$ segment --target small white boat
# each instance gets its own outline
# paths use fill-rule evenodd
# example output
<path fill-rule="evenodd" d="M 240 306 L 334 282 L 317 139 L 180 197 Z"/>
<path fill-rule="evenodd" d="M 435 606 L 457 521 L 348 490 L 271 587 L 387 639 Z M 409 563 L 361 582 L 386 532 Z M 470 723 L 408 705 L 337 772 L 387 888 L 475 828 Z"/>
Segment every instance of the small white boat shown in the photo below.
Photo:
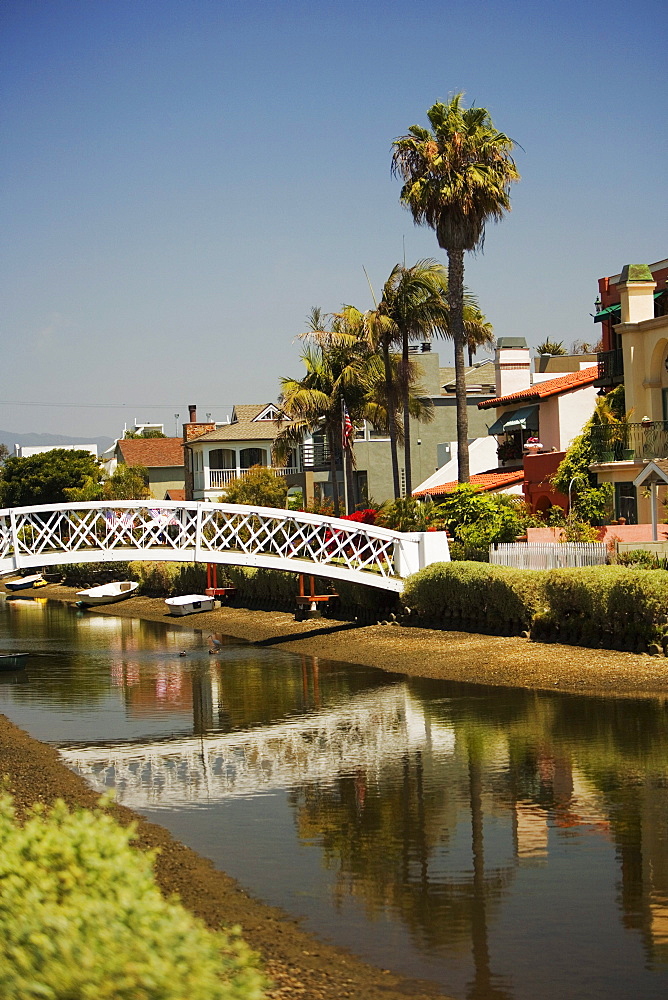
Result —
<path fill-rule="evenodd" d="M 43 580 L 41 574 L 33 574 L 33 575 L 17 578 L 10 580 L 4 581 L 4 586 L 9 590 L 13 591 L 30 588 Z"/>
<path fill-rule="evenodd" d="M 215 598 L 205 595 L 193 594 L 167 598 L 165 601 L 171 615 L 186 615 L 198 612 L 214 610 L 215 604 Z"/>
<path fill-rule="evenodd" d="M 84 590 L 76 593 L 78 598 L 77 605 L 82 607 L 95 606 L 113 603 L 123 600 L 131 596 L 137 589 L 139 585 L 138 582 L 130 581 L 122 581 L 105 584 Z"/>

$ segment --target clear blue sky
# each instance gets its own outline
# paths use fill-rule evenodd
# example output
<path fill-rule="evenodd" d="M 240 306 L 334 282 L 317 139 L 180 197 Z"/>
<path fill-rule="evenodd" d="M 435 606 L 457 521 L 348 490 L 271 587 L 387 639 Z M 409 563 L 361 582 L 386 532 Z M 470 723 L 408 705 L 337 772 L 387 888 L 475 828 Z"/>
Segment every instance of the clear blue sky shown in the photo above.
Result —
<path fill-rule="evenodd" d="M 133 418 L 164 421 L 173 433 L 175 412 L 184 418 L 190 401 L 219 418 L 233 402 L 260 402 L 277 397 L 279 375 L 300 375 L 298 335 L 313 304 L 331 312 L 347 301 L 365 309 L 372 304 L 363 265 L 377 289 L 404 252 L 409 264 L 422 257 L 444 258 L 430 229 L 418 229 L 398 202 L 399 182 L 390 177 L 391 141 L 414 123 L 426 124 L 426 109 L 462 89 L 468 102 L 488 107 L 496 125 L 523 145 L 516 154 L 523 181 L 513 187 L 513 213 L 488 231 L 485 254 L 467 260 L 466 279 L 499 336 L 525 336 L 528 341 L 594 339 L 591 320 L 598 276 L 617 273 L 625 263 L 652 262 L 668 256 L 666 190 L 668 95 L 666 6 L 660 0 L 528 2 L 290 0 L 4 0 L 0 6 L 2 322 L 0 429 L 114 436 Z"/>

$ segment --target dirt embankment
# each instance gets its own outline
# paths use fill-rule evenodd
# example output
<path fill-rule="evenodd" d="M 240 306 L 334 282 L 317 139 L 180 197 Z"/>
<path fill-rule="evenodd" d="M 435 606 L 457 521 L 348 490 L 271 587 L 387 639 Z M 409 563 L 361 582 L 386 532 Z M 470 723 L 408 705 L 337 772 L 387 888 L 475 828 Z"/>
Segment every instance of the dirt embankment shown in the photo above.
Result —
<path fill-rule="evenodd" d="M 101 613 L 166 622 L 187 629 L 197 628 L 313 656 L 368 665 L 403 674 L 460 681 L 623 696 L 665 696 L 668 692 L 668 659 L 608 651 L 539 644 L 516 638 L 502 638 L 390 625 L 363 625 L 323 620 L 295 622 L 292 615 L 230 607 L 177 620 L 167 617 L 162 599 L 133 598 L 123 603 L 96 610 Z M 291 917 L 250 897 L 235 881 L 175 839 L 166 830 L 145 820 L 121 806 L 113 807 L 121 823 L 136 822 L 139 846 L 160 848 L 156 875 L 166 893 L 177 892 L 186 906 L 212 926 L 239 923 L 248 942 L 259 951 L 275 984 L 269 997 L 326 1000 L 353 997 L 365 1000 L 424 1000 L 445 995 L 435 987 L 402 978 L 363 963 L 346 952 L 326 944 L 305 933 Z M 72 805 L 93 806 L 97 798 L 81 778 L 66 769 L 54 749 L 34 740 L 0 715 L 0 773 L 9 775 L 9 786 L 21 812 L 35 801 L 50 802 L 59 796 Z M 50 585 L 38 595 L 68 602 L 77 600 L 73 589 Z"/>

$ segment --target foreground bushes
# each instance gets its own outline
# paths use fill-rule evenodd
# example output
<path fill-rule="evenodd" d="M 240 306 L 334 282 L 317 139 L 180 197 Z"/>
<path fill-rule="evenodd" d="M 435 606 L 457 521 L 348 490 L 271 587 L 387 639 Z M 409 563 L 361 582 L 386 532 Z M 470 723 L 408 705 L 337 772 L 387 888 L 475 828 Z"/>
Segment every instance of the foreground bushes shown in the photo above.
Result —
<path fill-rule="evenodd" d="M 446 628 L 506 634 L 529 630 L 534 639 L 636 651 L 668 649 L 668 574 L 661 571 L 612 566 L 544 571 L 519 570 L 468 562 L 434 564 L 408 579 L 403 595 L 404 604 L 419 618 Z"/>
<path fill-rule="evenodd" d="M 0 807 L 0 996 L 21 1000 L 182 1000 L 258 1000 L 263 996 L 263 978 L 256 967 L 256 958 L 236 933 L 212 933 L 177 902 L 164 900 L 152 875 L 153 856 L 130 848 L 133 830 L 121 827 L 104 813 L 81 810 L 73 813 L 60 801 L 49 812 L 37 806 L 22 827 L 16 822 L 10 796 L 1 794 Z"/>

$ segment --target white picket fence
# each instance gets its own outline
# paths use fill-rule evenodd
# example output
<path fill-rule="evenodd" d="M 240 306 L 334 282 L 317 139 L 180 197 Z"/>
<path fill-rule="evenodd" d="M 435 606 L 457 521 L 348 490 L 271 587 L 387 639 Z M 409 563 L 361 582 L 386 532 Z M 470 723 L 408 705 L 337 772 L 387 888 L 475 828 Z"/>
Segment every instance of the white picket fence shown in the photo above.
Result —
<path fill-rule="evenodd" d="M 540 570 L 604 565 L 606 561 L 606 545 L 602 542 L 536 542 L 534 543 L 500 543 L 490 546 L 489 559 L 491 564 L 524 569 Z"/>

